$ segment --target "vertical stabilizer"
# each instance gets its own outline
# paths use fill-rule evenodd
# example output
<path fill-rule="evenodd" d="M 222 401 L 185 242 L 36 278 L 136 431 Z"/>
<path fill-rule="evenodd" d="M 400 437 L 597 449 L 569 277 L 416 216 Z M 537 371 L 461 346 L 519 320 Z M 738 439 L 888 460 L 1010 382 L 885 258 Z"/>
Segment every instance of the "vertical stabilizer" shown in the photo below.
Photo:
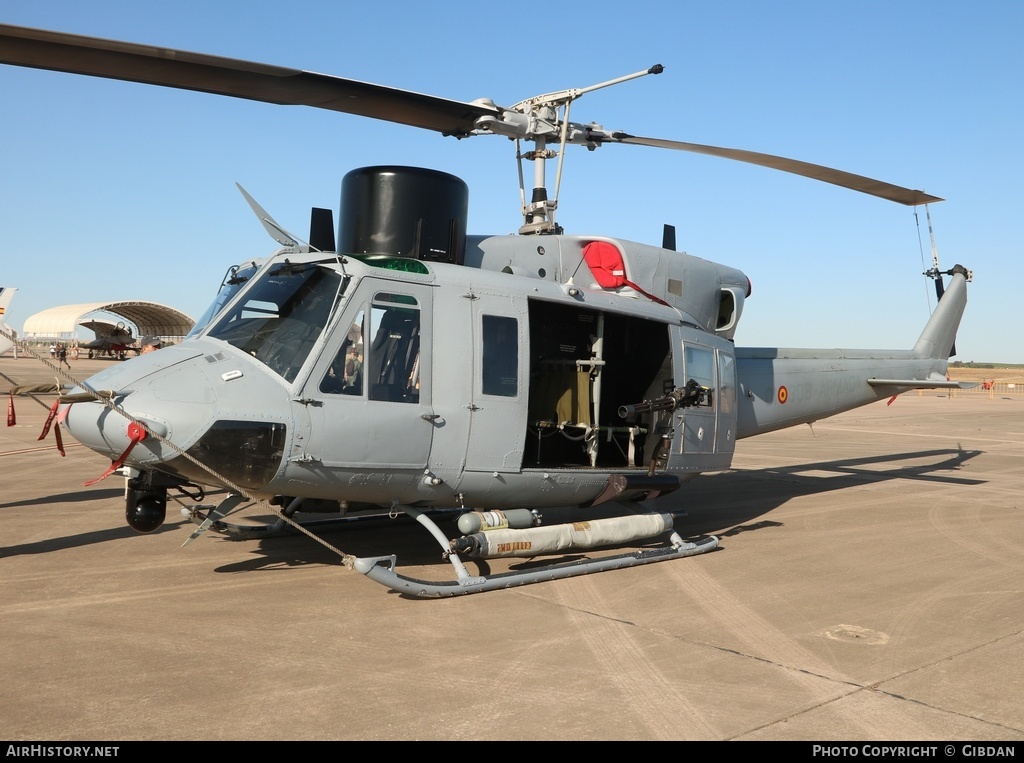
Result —
<path fill-rule="evenodd" d="M 946 359 L 950 356 L 955 342 L 956 333 L 966 305 L 967 297 L 967 282 L 971 276 L 970 271 L 960 265 L 956 265 L 950 272 L 952 279 L 950 285 L 945 289 L 942 297 L 914 347 L 914 355 L 919 358 Z"/>
<path fill-rule="evenodd" d="M 13 346 L 13 342 L 5 335 L 13 335 L 13 330 L 6 325 L 6 313 L 9 306 L 17 289 L 9 287 L 0 287 L 0 329 L 2 329 L 2 333 L 0 333 L 0 355 L 5 353 Z"/>

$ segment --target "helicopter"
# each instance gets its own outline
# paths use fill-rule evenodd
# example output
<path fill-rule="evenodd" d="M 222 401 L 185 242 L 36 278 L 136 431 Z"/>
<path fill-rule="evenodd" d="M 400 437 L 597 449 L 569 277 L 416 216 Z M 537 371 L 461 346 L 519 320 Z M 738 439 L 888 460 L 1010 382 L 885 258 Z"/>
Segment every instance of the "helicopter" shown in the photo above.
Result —
<path fill-rule="evenodd" d="M 62 422 L 77 440 L 111 461 L 101 479 L 116 472 L 126 476 L 125 520 L 139 532 L 154 532 L 165 520 L 171 493 L 191 501 L 181 512 L 198 526 L 186 543 L 208 530 L 243 539 L 314 527 L 295 518 L 302 513 L 412 517 L 431 534 L 456 574 L 452 581 L 425 581 L 400 573 L 396 556 L 342 557 L 346 566 L 409 597 L 448 597 L 699 555 L 719 547 L 715 535 L 685 541 L 675 527 L 676 515 L 650 508 L 699 474 L 729 469 L 739 439 L 815 421 L 912 390 L 967 387 L 945 375 L 973 273 L 960 265 L 931 277 L 951 277 L 914 347 L 900 350 L 741 348 L 734 340 L 751 282 L 741 270 L 677 251 L 673 227 L 665 226 L 660 247 L 602 234 L 567 233 L 556 220 L 557 192 L 549 198 L 546 165 L 575 144 L 590 150 L 620 144 L 705 154 L 781 170 L 914 207 L 940 201 L 939 197 L 839 170 L 756 152 L 646 137 L 569 120 L 570 105 L 588 92 L 664 71 L 660 65 L 599 84 L 535 96 L 505 108 L 486 98 L 463 102 L 313 72 L 70 34 L 0 24 L 0 63 L 179 88 L 278 104 L 303 105 L 398 123 L 460 139 L 494 134 L 514 141 L 520 166 L 521 219 L 518 236 L 467 233 L 468 186 L 441 170 L 395 165 L 355 168 L 343 177 L 338 225 L 331 210 L 312 208 L 308 242 L 285 229 L 239 186 L 249 206 L 279 248 L 229 266 L 214 302 L 181 343 L 104 370 L 59 397 Z M 530 565 L 497 574 L 469 572 L 465 559 L 545 558 L 571 550 L 620 547 L 641 542 L 641 551 Z M 277 521 L 253 528 L 226 519 L 251 501 L 273 509 Z M 545 525 L 543 511 L 569 507 L 580 520 Z M 436 516 L 455 512 L 458 535 L 450 538 Z M 215 488 L 228 493 L 217 505 L 201 502 Z M 594 507 L 616 509 L 609 518 L 587 518 Z M 531 190 L 524 181 L 525 162 L 533 163 Z"/>

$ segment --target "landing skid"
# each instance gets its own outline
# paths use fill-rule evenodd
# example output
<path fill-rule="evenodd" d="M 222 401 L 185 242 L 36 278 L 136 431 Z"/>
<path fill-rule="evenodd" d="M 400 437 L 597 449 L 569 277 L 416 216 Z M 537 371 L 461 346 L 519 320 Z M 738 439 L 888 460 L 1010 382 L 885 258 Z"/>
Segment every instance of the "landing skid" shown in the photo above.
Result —
<path fill-rule="evenodd" d="M 606 546 L 661 534 L 665 537 L 665 546 L 602 557 L 554 563 L 528 569 L 482 575 L 471 574 L 453 548 L 455 541 L 451 541 L 432 519 L 432 515 L 450 515 L 461 510 L 444 509 L 427 512 L 407 506 L 395 506 L 392 511 L 369 515 L 346 516 L 298 523 L 304 529 L 335 527 L 346 524 L 393 518 L 399 509 L 427 529 L 443 549 L 443 555 L 453 566 L 457 579 L 446 581 L 425 581 L 397 573 L 397 555 L 366 557 L 346 556 L 346 565 L 388 588 L 415 598 L 442 598 L 515 587 L 698 555 L 717 548 L 720 540 L 715 536 L 706 536 L 692 542 L 684 541 L 672 528 L 669 515 L 641 515 L 592 521 L 595 528 L 602 522 L 648 523 L 657 516 L 663 521 L 654 530 L 631 529 L 623 526 L 610 527 L 587 541 L 572 543 L 547 537 L 537 545 L 554 542 L 557 546 L 538 551 L 538 555 L 601 545 Z M 181 510 L 182 515 L 199 525 L 183 545 L 187 545 L 207 529 L 239 541 L 282 536 L 295 531 L 292 521 L 282 518 L 263 524 L 242 524 L 224 521 L 224 517 L 237 510 L 247 502 L 241 495 L 230 495 L 216 506 L 199 505 Z M 558 535 L 571 525 L 552 525 L 542 531 Z M 539 528 L 505 531 L 522 538 Z M 478 555 L 485 559 L 508 555 L 497 553 Z M 290 518 L 294 512 L 294 506 L 284 512 Z M 484 533 L 490 538 L 498 537 L 498 532 Z"/>
<path fill-rule="evenodd" d="M 418 598 L 440 598 L 521 586 L 541 582 L 561 579 L 603 571 L 618 569 L 702 554 L 718 547 L 719 539 L 714 536 L 708 536 L 695 542 L 684 542 L 675 530 L 670 533 L 666 546 L 607 557 L 552 564 L 527 570 L 475 576 L 468 572 L 457 554 L 450 552 L 448 540 L 432 520 L 417 510 L 407 507 L 405 511 L 431 532 L 445 551 L 445 556 L 456 570 L 456 580 L 436 582 L 415 579 L 396 572 L 396 555 L 372 557 L 352 558 L 351 567 L 373 580 L 394 590 Z"/>
<path fill-rule="evenodd" d="M 181 509 L 182 516 L 196 524 L 197 528 L 183 545 L 187 544 L 208 530 L 235 540 L 249 540 L 282 537 L 296 533 L 296 525 L 308 530 L 318 529 L 322 530 L 394 518 L 394 514 L 382 510 L 380 514 L 339 516 L 320 519 L 299 521 L 280 518 L 274 521 L 261 524 L 246 524 L 223 521 L 225 517 L 247 502 L 242 496 L 232 494 L 217 505 L 198 505 Z M 443 509 L 436 512 L 444 514 L 454 513 L 455 510 Z"/>
<path fill-rule="evenodd" d="M 199 526 L 195 534 L 208 530 L 238 540 L 247 540 L 280 537 L 294 533 L 294 529 L 284 519 L 260 525 L 239 524 L 217 520 L 212 506 L 198 506 L 181 510 L 182 515 Z M 357 519 L 352 517 L 343 517 L 317 520 L 309 520 L 299 523 L 303 527 L 309 529 L 336 526 Z"/>

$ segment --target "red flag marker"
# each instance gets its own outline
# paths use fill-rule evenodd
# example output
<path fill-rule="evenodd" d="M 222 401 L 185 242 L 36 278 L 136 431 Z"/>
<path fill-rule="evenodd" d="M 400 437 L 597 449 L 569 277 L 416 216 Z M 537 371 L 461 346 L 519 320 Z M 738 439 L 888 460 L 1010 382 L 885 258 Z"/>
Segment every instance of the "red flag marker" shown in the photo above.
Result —
<path fill-rule="evenodd" d="M 128 433 L 130 441 L 126 449 L 116 461 L 112 462 L 111 466 L 99 477 L 84 483 L 85 486 L 90 486 L 104 479 L 109 476 L 122 466 L 127 457 L 135 445 L 146 437 L 146 430 L 141 426 L 133 422 L 128 425 Z"/>

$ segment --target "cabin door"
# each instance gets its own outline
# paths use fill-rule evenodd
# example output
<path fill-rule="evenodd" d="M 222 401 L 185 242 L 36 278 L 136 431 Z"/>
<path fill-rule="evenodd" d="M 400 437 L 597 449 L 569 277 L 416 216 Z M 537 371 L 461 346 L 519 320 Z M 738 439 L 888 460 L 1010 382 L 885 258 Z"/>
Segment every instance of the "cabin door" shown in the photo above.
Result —
<path fill-rule="evenodd" d="M 729 468 L 734 450 L 736 423 L 736 393 L 734 352 L 729 342 L 701 333 L 684 329 L 676 345 L 682 351 L 675 354 L 673 371 L 675 386 L 680 387 L 694 381 L 703 392 L 695 404 L 679 407 L 673 414 L 673 453 L 669 463 L 685 469 L 712 470 Z"/>
<path fill-rule="evenodd" d="M 526 299 L 479 291 L 471 302 L 472 326 L 472 377 L 468 407 L 470 411 L 468 445 L 466 455 L 466 471 L 520 472 L 523 464 L 527 412 L 529 363 L 528 359 L 529 333 Z"/>
<path fill-rule="evenodd" d="M 433 431 L 430 399 L 431 287 L 365 278 L 349 300 L 303 391 L 312 424 L 307 452 L 328 467 L 416 469 L 426 467 Z"/>
<path fill-rule="evenodd" d="M 528 357 L 529 331 L 525 298 L 496 293 L 467 283 L 459 288 L 440 289 L 435 292 L 434 355 L 432 367 L 432 408 L 435 419 L 429 470 L 457 492 L 466 474 L 484 472 L 499 474 L 520 472 L 522 467 L 528 393 Z"/>

